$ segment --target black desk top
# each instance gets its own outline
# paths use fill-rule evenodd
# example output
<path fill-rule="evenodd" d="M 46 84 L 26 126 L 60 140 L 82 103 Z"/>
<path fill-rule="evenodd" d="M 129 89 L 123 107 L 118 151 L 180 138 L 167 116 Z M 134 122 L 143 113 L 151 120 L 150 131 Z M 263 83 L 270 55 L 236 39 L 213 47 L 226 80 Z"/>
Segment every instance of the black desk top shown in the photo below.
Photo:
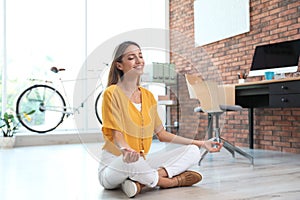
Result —
<path fill-rule="evenodd" d="M 248 82 L 236 84 L 235 85 L 236 88 L 242 86 L 258 85 L 268 84 L 273 83 L 278 83 L 282 82 L 295 81 L 300 80 L 300 77 L 292 77 L 292 78 L 276 79 L 278 80 L 272 79 L 274 80 L 265 80 L 250 82 Z"/>

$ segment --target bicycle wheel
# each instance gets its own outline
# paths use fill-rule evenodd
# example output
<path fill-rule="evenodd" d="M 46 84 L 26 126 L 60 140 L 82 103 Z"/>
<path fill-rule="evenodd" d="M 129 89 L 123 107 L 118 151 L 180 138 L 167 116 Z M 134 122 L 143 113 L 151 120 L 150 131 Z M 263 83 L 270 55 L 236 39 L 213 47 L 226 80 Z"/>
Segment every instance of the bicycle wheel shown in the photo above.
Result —
<path fill-rule="evenodd" d="M 102 90 L 98 95 L 95 102 L 95 110 L 96 116 L 101 125 L 102 125 L 102 106 L 103 94 L 102 96 L 103 92 Z"/>
<path fill-rule="evenodd" d="M 19 120 L 22 125 L 29 130 L 34 132 L 41 133 L 45 133 L 53 130 L 60 124 L 61 124 L 64 118 L 66 109 L 66 105 L 65 101 L 60 93 L 52 87 L 45 85 L 33 85 L 25 90 L 18 98 L 16 106 L 16 113 Z M 27 117 L 23 114 L 33 111 L 32 110 L 36 111 L 31 115 Z"/>

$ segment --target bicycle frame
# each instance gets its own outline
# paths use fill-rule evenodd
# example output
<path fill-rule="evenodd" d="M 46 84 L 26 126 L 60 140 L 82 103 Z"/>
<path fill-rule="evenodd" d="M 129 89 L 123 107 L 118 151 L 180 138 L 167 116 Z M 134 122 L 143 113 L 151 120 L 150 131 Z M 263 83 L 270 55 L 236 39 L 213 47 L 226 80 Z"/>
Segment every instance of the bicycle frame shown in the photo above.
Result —
<path fill-rule="evenodd" d="M 95 97 L 95 105 L 99 105 L 97 102 L 101 93 L 104 88 L 102 81 L 99 77 L 95 78 L 87 78 L 68 80 L 63 80 L 60 78 L 54 80 L 59 80 L 59 83 L 55 84 L 51 81 L 45 80 L 31 79 L 29 80 L 34 81 L 42 82 L 45 84 L 39 84 L 35 83 L 30 86 L 23 91 L 18 98 L 17 103 L 16 112 L 21 113 L 28 109 L 36 111 L 34 117 L 33 115 L 33 120 L 27 120 L 20 118 L 18 118 L 22 125 L 28 129 L 32 131 L 40 133 L 44 133 L 55 129 L 58 125 L 62 123 L 66 117 L 79 113 L 80 108 L 83 108 L 91 96 L 96 93 L 97 89 L 99 92 Z M 69 101 L 68 102 L 68 97 L 64 83 L 68 81 L 86 81 L 92 79 L 96 79 L 101 81 L 98 85 L 96 81 L 96 87 L 87 87 L 89 91 L 85 93 L 82 100 L 75 98 L 73 99 L 80 104 L 76 107 L 72 107 Z M 51 68 L 51 71 L 57 73 L 60 71 L 64 71 L 64 69 Z M 97 110 L 95 110 L 97 119 L 101 123 L 98 116 Z M 59 92 L 58 87 L 62 88 L 62 93 Z M 78 91 L 74 94 L 79 94 Z M 100 76 L 104 74 L 100 74 Z"/>
<path fill-rule="evenodd" d="M 69 106 L 63 107 L 63 108 L 68 111 L 63 111 L 63 113 L 67 114 L 68 115 L 74 115 L 77 111 L 79 114 L 79 109 L 84 107 L 84 105 L 93 94 L 94 94 L 101 86 L 103 91 L 104 87 L 102 83 L 98 85 L 95 89 L 90 92 L 80 104 L 79 106 L 75 107 L 70 106 L 70 104 L 68 100 L 66 91 L 64 86 L 64 82 L 69 82 L 74 81 L 72 82 L 78 81 L 82 81 L 94 79 L 99 79 L 99 77 L 94 77 L 96 78 L 85 78 L 79 79 L 63 80 L 60 78 L 57 79 L 59 80 L 63 90 L 63 96 L 67 101 L 67 105 Z M 57 73 L 61 71 L 65 71 L 65 69 L 57 69 L 56 67 L 52 67 L 51 70 L 52 72 Z M 47 110 L 52 111 L 62 112 L 61 110 L 58 110 L 54 108 L 47 107 L 47 108 L 45 107 Z M 55 93 L 56 91 L 60 92 L 55 88 L 57 87 L 51 86 L 56 90 L 52 93 Z M 106 64 L 106 68 L 102 71 L 105 71 L 107 68 L 108 70 L 108 64 Z M 46 83 L 54 83 L 51 81 L 46 81 Z M 102 73 L 101 75 L 103 75 Z"/>
<path fill-rule="evenodd" d="M 66 100 L 68 106 L 62 107 L 65 111 L 63 111 L 59 110 L 54 107 L 46 107 L 44 108 L 50 111 L 63 112 L 68 117 L 70 115 L 74 115 L 75 113 L 79 113 L 79 110 L 84 107 L 84 105 L 88 100 L 95 92 L 96 91 L 101 87 L 103 88 L 104 86 L 101 84 L 100 84 L 85 97 L 77 107 L 74 107 L 70 106 L 70 104 L 68 100 L 66 91 L 63 82 L 65 81 L 60 79 L 59 78 L 62 87 L 63 89 L 63 95 Z M 82 79 L 66 80 L 69 81 L 83 81 L 91 79 L 91 78 L 87 79 Z M 52 93 L 54 93 L 59 90 L 56 90 L 54 87 L 55 91 Z M 99 78 L 95 78 L 93 79 L 97 79 Z"/>

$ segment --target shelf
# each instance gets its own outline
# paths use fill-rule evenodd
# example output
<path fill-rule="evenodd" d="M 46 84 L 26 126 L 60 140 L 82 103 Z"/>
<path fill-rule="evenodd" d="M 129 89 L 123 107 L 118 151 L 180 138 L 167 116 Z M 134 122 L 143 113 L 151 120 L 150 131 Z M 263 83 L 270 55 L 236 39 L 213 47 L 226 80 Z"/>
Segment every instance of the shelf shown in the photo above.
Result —
<path fill-rule="evenodd" d="M 159 100 L 158 103 L 158 105 L 175 106 L 177 105 L 177 102 L 173 100 Z"/>
<path fill-rule="evenodd" d="M 176 125 L 178 126 L 172 125 L 170 125 L 166 124 L 165 127 L 168 128 L 178 128 L 180 126 Z"/>

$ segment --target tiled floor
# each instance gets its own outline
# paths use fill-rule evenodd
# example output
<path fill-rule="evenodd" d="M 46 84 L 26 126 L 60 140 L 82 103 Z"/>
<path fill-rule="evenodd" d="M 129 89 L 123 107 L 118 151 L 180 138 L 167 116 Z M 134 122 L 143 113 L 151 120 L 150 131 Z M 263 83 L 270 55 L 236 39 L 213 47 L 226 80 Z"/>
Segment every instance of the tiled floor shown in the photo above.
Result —
<path fill-rule="evenodd" d="M 21 147 L 5 150 L 0 149 L 0 200 L 13 200 L 17 199 L 28 200 L 88 200 L 111 199 L 128 199 L 120 190 L 105 191 L 99 184 L 97 177 L 98 157 L 100 150 L 100 144 L 74 144 L 70 145 L 59 145 L 27 147 Z M 203 181 L 192 187 L 165 189 L 148 189 L 134 198 L 137 199 L 160 199 L 203 199 L 207 200 L 214 199 L 230 200 L 247 199 L 260 199 L 267 200 L 272 199 L 293 200 L 300 199 L 300 155 L 260 150 L 245 150 L 254 155 L 255 161 L 254 167 L 249 164 L 249 160 L 237 155 L 235 159 L 223 148 L 219 154 L 208 154 L 201 166 L 195 166 L 194 169 L 202 173 L 203 177 Z M 154 143 L 152 151 L 162 150 L 171 146 L 161 145 Z"/>

